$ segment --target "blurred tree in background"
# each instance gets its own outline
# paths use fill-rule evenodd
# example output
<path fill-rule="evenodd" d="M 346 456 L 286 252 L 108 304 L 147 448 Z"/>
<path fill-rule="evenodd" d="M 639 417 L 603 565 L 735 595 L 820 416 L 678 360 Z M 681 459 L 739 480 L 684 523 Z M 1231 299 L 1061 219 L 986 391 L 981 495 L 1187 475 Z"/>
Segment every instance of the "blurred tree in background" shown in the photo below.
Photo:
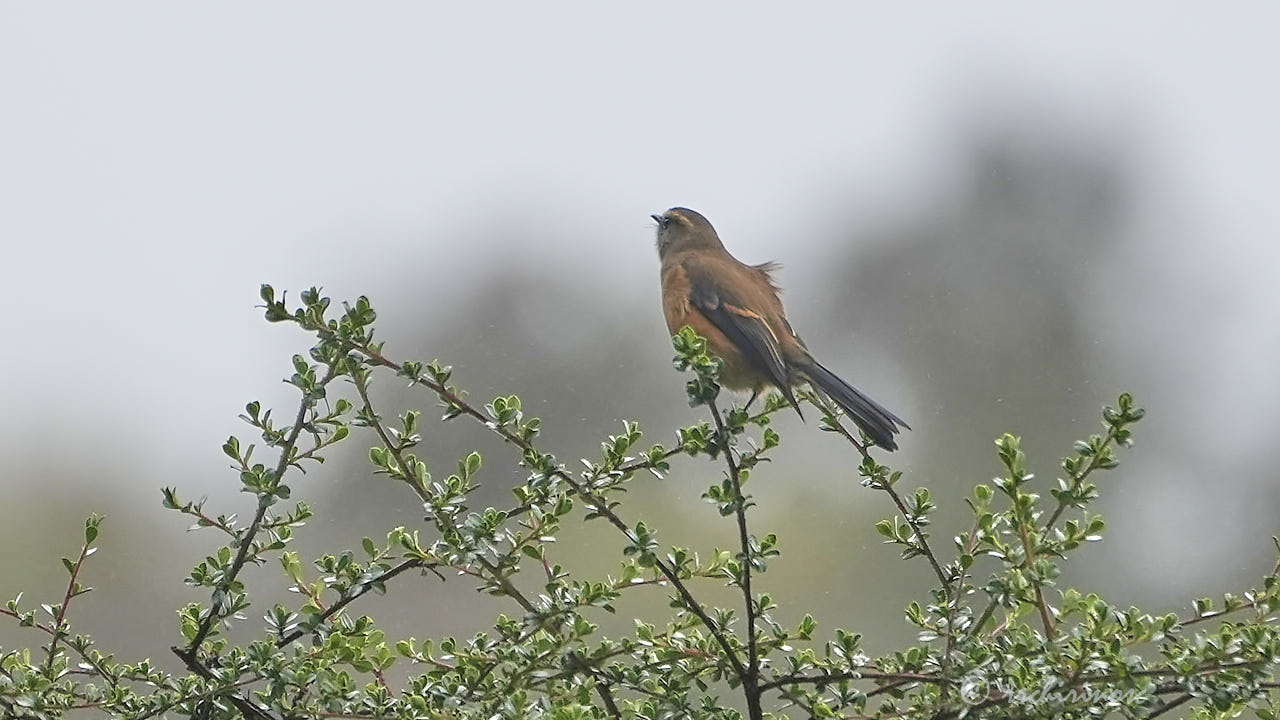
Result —
<path fill-rule="evenodd" d="M 951 539 L 934 532 L 935 496 L 880 460 L 819 396 L 804 396 L 823 416 L 818 426 L 854 452 L 850 466 L 818 469 L 825 475 L 855 474 L 892 515 L 873 526 L 925 588 L 904 609 L 912 639 L 889 651 L 870 651 L 859 633 L 831 627 L 848 613 L 809 613 L 810 599 L 831 587 L 819 581 L 796 585 L 781 570 L 799 560 L 825 578 L 852 554 L 841 543 L 788 545 L 787 534 L 797 521 L 771 512 L 758 476 L 793 475 L 771 418 L 786 405 L 774 396 L 758 412 L 721 402 L 717 361 L 688 328 L 674 337 L 677 367 L 690 373 L 685 394 L 705 418 L 678 431 L 671 446 L 645 443 L 639 424 L 626 420 L 577 466 L 547 452 L 556 431 L 530 415 L 526 399 L 505 393 L 479 404 L 458 386 L 448 366 L 393 357 L 373 331 L 375 312 L 364 296 L 338 310 L 314 288 L 293 308 L 264 285 L 266 319 L 294 324 L 316 337 L 306 356 L 294 356 L 288 384 L 302 397 L 295 410 L 251 401 L 243 416 L 255 439 L 231 436 L 223 447 L 254 510 L 239 517 L 165 488 L 163 505 L 188 517 L 201 538 L 220 535 L 224 541 L 193 567 L 186 584 L 204 597 L 179 609 L 174 669 L 167 660 L 125 661 L 73 627 L 104 523 L 97 515 L 87 520 L 80 550 L 61 562 L 69 578 L 61 599 L 42 603 L 18 596 L 0 612 L 45 644 L 0 652 L 0 708 L 7 717 L 51 718 L 76 710 L 137 719 L 167 715 L 199 718 L 392 717 L 714 718 L 800 716 L 828 718 L 1103 717 L 1153 718 L 1188 709 L 1198 717 L 1275 716 L 1275 668 L 1280 659 L 1278 564 L 1254 590 L 1193 601 L 1190 614 L 1145 612 L 1060 583 L 1066 558 L 1104 532 L 1096 473 L 1114 469 L 1144 411 L 1126 394 L 1103 412 L 1102 430 L 1076 443 L 1054 482 L 1035 479 L 1019 438 L 1005 434 L 995 442 L 1002 475 L 959 498 L 969 522 Z M 320 517 L 296 495 L 302 471 L 316 475 L 333 446 L 356 437 L 372 443 L 366 462 L 393 482 L 361 485 L 406 496 L 407 522 L 307 559 L 298 541 Z M 632 500 L 645 487 L 667 498 L 665 510 L 697 514 L 720 542 L 668 536 L 666 511 L 655 519 Z M 474 632 L 435 600 L 449 586 L 490 596 L 498 618 Z M 476 440 L 476 430 L 497 443 L 445 466 L 426 441 L 446 432 Z M 417 615 L 390 618 L 369 601 L 381 594 L 407 596 Z M 673 475 L 687 467 L 716 473 L 706 491 L 680 491 Z M 375 376 L 402 389 L 390 410 L 370 392 Z M 567 542 L 589 543 L 584 555 L 561 552 Z M 425 420 L 427 403 L 442 411 L 441 423 Z M 867 573 L 861 581 L 880 585 L 892 579 Z M 153 627 L 136 627 L 137 634 L 169 636 Z M 849 504 L 849 488 L 832 503 Z"/>
<path fill-rule="evenodd" d="M 782 260 L 789 315 L 821 357 L 909 417 L 920 438 L 895 458 L 901 468 L 929 484 L 940 507 L 934 525 L 947 537 L 968 527 L 962 500 L 973 482 L 997 471 L 986 442 L 1013 428 L 1024 434 L 1031 458 L 1054 457 L 1063 439 L 1087 433 L 1100 398 L 1129 387 L 1152 410 L 1144 452 L 1132 458 L 1125 481 L 1098 502 L 1103 513 L 1124 509 L 1127 521 L 1114 529 L 1107 552 L 1082 553 L 1072 577 L 1125 603 L 1175 611 L 1169 600 L 1251 582 L 1266 553 L 1279 486 L 1263 441 L 1280 427 L 1272 387 L 1238 363 L 1268 366 L 1266 335 L 1276 327 L 1255 320 L 1271 301 L 1221 307 L 1235 296 L 1214 287 L 1238 276 L 1189 251 L 1196 224 L 1151 197 L 1149 171 L 1126 123 L 1104 112 L 1092 123 L 1057 123 L 1006 87 L 974 108 L 953 108 L 937 121 L 947 131 L 923 178 L 889 178 L 883 197 L 866 191 L 868 180 L 837 162 L 839 176 L 810 175 L 794 181 L 814 197 L 800 228 L 794 207 L 755 206 L 736 214 L 757 225 L 732 233 L 733 250 L 749 261 Z M 633 227 L 610 210 L 591 216 L 598 199 L 532 209 L 494 191 L 476 191 L 475 205 L 409 228 L 413 249 L 390 251 L 376 224 L 295 238 L 288 261 L 329 262 L 341 268 L 305 272 L 348 295 L 347 283 L 379 287 L 381 326 L 414 357 L 447 357 L 460 368 L 461 382 L 482 397 L 518 387 L 527 410 L 548 421 L 547 441 L 573 458 L 593 453 L 601 429 L 631 417 L 647 427 L 673 427 L 691 420 L 678 386 L 668 381 L 653 248 L 641 212 Z M 153 653 L 153 643 L 122 628 L 166 621 L 172 608 L 198 598 L 178 583 L 154 583 L 155 592 L 139 598 L 122 589 L 185 574 L 183 558 L 205 549 L 195 536 L 154 544 L 174 528 L 173 517 L 137 501 L 157 485 L 178 483 L 217 502 L 230 502 L 211 454 L 193 439 L 232 431 L 233 400 L 260 386 L 264 403 L 280 402 L 259 359 L 285 350 L 279 337 L 216 328 L 250 303 L 204 301 L 193 329 L 181 330 L 194 306 L 172 305 L 165 320 L 133 304 L 128 324 L 78 331 L 53 322 L 48 331 L 107 346 L 94 367 L 41 354 L 47 373 L 12 385 L 44 399 L 24 402 L 4 437 L 4 488 L 15 499 L 0 516 L 0 597 L 24 589 L 47 596 L 61 585 L 58 568 L 41 563 L 66 525 L 95 510 L 114 518 L 96 567 L 118 581 L 99 589 L 103 607 L 82 622 L 125 655 Z M 763 525 L 792 524 L 795 544 L 850 549 L 835 568 L 796 563 L 777 567 L 779 605 L 825 613 L 850 609 L 874 649 L 897 647 L 912 636 L 896 619 L 903 604 L 927 590 L 925 579 L 874 551 L 874 503 L 845 504 L 847 483 L 825 471 L 842 453 L 814 432 L 793 432 L 775 454 L 789 475 L 757 488 Z M 339 471 L 307 477 L 308 497 L 323 511 L 297 543 L 306 557 L 415 519 L 419 511 L 391 486 L 354 481 L 365 473 L 363 454 L 338 445 L 328 460 Z M 645 517 L 660 513 L 690 544 L 727 544 L 733 536 L 698 513 L 696 483 L 633 488 L 630 501 Z M 501 445 L 447 424 L 423 439 L 425 454 L 451 456 L 473 447 L 488 457 Z M 374 599 L 398 630 L 447 632 L 403 595 Z M 600 574 L 612 568 L 587 551 L 609 535 L 588 525 L 566 529 L 565 558 Z M 499 607 L 449 587 L 436 603 L 478 630 Z M 411 407 L 399 387 L 377 386 L 371 392 L 389 414 Z M 270 266 L 251 262 L 240 282 L 219 277 L 212 285 L 248 287 Z M 477 491 L 484 504 L 502 503 L 506 487 L 494 481 Z M 832 588 L 819 598 L 788 594 L 818 581 Z M 485 248 L 486 261 L 465 266 L 466 248 Z M 192 393 L 178 394 L 193 372 L 202 378 Z M 0 627 L 0 645 L 15 642 L 10 628 Z M 698 482 L 714 471 L 689 468 Z"/>

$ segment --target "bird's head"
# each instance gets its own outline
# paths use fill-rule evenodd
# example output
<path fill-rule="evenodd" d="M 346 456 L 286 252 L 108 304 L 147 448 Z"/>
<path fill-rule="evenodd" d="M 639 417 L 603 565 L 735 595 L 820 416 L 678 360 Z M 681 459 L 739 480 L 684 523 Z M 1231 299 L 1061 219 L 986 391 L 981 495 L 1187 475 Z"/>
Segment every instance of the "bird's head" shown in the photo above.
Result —
<path fill-rule="evenodd" d="M 650 215 L 656 223 L 656 243 L 660 258 L 670 254 L 698 248 L 724 249 L 716 231 L 707 219 L 698 212 L 682 207 L 674 207 L 661 214 Z"/>

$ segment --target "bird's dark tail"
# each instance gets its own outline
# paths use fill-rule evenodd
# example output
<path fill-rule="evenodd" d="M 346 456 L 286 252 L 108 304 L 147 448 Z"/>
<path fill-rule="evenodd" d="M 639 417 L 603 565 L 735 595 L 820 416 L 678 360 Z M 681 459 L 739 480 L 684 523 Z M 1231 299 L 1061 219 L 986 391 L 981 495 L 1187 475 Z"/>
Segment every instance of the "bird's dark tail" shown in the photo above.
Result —
<path fill-rule="evenodd" d="M 875 444 L 891 451 L 898 449 L 894 436 L 902 428 L 911 429 L 907 423 L 846 382 L 813 359 L 802 370 L 811 383 L 835 402 Z"/>

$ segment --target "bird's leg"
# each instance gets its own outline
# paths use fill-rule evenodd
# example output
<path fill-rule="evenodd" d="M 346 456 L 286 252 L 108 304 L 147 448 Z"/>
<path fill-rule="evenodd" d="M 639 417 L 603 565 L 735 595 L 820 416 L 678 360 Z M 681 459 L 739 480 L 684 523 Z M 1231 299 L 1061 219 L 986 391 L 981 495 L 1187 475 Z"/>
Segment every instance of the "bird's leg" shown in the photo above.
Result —
<path fill-rule="evenodd" d="M 744 411 L 749 411 L 751 406 L 756 400 L 760 393 L 759 388 L 753 389 L 752 393 L 748 401 L 744 407 Z"/>

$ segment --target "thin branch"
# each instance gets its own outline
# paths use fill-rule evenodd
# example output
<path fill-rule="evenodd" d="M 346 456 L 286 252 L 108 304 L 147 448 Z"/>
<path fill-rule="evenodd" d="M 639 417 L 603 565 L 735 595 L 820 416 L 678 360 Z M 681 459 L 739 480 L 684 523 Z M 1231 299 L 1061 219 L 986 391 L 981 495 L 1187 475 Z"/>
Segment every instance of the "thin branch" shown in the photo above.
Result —
<path fill-rule="evenodd" d="M 892 499 L 901 514 L 912 529 L 923 555 L 927 558 L 941 585 L 951 592 L 951 583 L 932 549 L 922 528 L 907 510 L 905 503 L 892 485 L 886 483 L 873 485 L 878 489 L 884 490 Z M 833 410 L 824 404 L 809 398 L 814 407 L 826 415 L 831 427 L 857 449 L 864 459 L 874 461 L 869 452 L 868 447 L 852 435 L 843 425 Z"/>
<path fill-rule="evenodd" d="M 107 672 L 103 666 L 83 649 L 73 643 L 69 645 L 84 662 L 92 666 L 99 676 L 105 679 L 112 688 L 118 687 L 118 683 L 115 677 Z M 38 622 L 33 622 L 30 626 L 56 638 L 57 634 L 52 627 Z M 21 621 L 22 617 L 20 614 L 0 606 L 0 615 L 8 616 Z"/>
<path fill-rule="evenodd" d="M 1158 706 L 1145 716 L 1146 720 L 1151 720 L 1176 708 L 1191 700 L 1193 696 L 1187 691 L 1176 697 Z"/>
<path fill-rule="evenodd" d="M 252 718 L 258 720 L 274 720 L 274 717 L 237 692 L 228 692 L 227 699 L 247 718 Z M 170 649 L 179 657 L 183 659 L 188 668 L 198 676 L 207 681 L 221 682 L 222 680 L 203 664 L 194 658 L 194 650 L 188 651 L 175 646 Z M 241 682 L 225 685 L 227 690 L 231 691 L 238 687 Z M 191 661 L 186 658 L 185 652 L 191 652 Z M 216 694 L 211 692 L 210 697 L 216 697 Z"/>
<path fill-rule="evenodd" d="M 211 631 L 218 618 L 217 608 L 211 607 L 189 644 L 184 647 L 175 646 L 171 648 L 175 655 L 181 659 L 189 670 L 208 680 L 219 680 L 197 657 L 198 650 Z M 230 588 L 248 560 L 250 549 L 271 505 L 260 495 L 257 509 L 250 525 L 244 532 L 235 557 L 224 576 L 219 589 Z M 276 482 L 280 482 L 289 466 L 294 461 L 293 452 L 303 429 L 306 414 L 314 404 L 305 392 L 292 426 L 280 449 L 280 454 L 273 478 Z M 265 720 L 272 718 L 246 698 L 238 694 L 231 694 L 228 698 L 245 716 Z M 331 366 L 319 383 L 320 388 L 326 386 L 337 374 Z"/>
<path fill-rule="evenodd" d="M 236 531 L 226 524 L 206 515 L 200 510 L 196 509 L 193 505 L 190 509 L 186 508 L 178 508 L 180 512 L 193 516 L 203 523 L 208 527 L 216 528 L 234 539 L 236 536 Z M 237 468 L 233 465 L 229 467 Z"/>
<path fill-rule="evenodd" d="M 1125 678 L 1142 677 L 1199 676 L 1260 667 L 1271 663 L 1266 658 L 1201 666 L 1189 672 L 1172 668 L 1155 668 L 1081 676 L 1054 688 L 1056 690 L 1068 690 L 1097 683 L 1111 682 Z M 935 684 L 944 682 L 940 674 L 924 673 L 902 673 L 884 672 L 869 668 L 822 675 L 783 676 L 761 685 L 762 691 L 795 684 L 829 684 L 846 680 L 886 680 Z"/>
<path fill-rule="evenodd" d="M 904 502 L 901 497 L 892 486 L 886 483 L 880 488 L 888 493 L 912 529 L 923 553 L 929 561 L 937 577 L 950 594 L 951 589 L 949 580 L 934 554 L 922 529 L 908 512 Z M 858 447 L 865 453 L 867 448 L 855 442 Z"/>
<path fill-rule="evenodd" d="M 837 718 L 843 720 L 880 720 L 880 716 L 873 717 L 860 713 L 850 714 L 838 712 L 849 704 L 842 701 L 836 708 L 824 707 L 820 715 L 813 704 L 808 702 L 805 698 L 798 695 L 798 689 L 791 687 L 783 687 L 778 689 L 781 696 L 793 705 L 802 709 L 810 718 L 825 717 Z"/>
<path fill-rule="evenodd" d="M 1034 580 L 1032 582 L 1034 589 L 1036 603 L 1048 641 L 1053 642 L 1055 635 L 1055 626 L 1046 602 L 1041 585 L 1038 581 Z M 1019 532 L 1024 552 L 1023 569 L 1030 574 L 1033 570 L 1032 565 L 1035 555 L 1030 536 L 1027 523 L 1020 523 Z"/>
<path fill-rule="evenodd" d="M 352 381 L 363 404 L 364 409 L 368 415 L 373 428 L 382 442 L 392 454 L 403 477 L 405 483 L 411 487 L 419 498 L 424 504 L 430 504 L 431 499 L 427 491 L 410 471 L 407 463 L 403 457 L 400 445 L 392 441 L 375 411 L 368 393 L 368 379 L 363 371 L 357 371 L 352 374 Z"/>
<path fill-rule="evenodd" d="M 903 500 L 890 483 L 885 482 L 874 485 L 888 494 L 903 517 L 912 529 L 920 550 L 929 562 L 941 586 L 946 592 L 948 596 L 944 646 L 944 650 L 940 663 L 940 668 L 944 677 L 949 676 L 951 651 L 954 645 L 954 618 L 959 606 L 959 597 L 964 585 L 963 571 L 953 587 L 951 580 L 939 562 L 922 528 L 907 508 Z M 819 403 L 812 396 L 809 401 L 818 409 L 826 414 L 830 425 L 850 443 L 856 448 L 864 459 L 874 462 L 866 445 L 854 437 L 842 424 L 833 409 L 824 402 Z M 949 697 L 949 681 L 942 684 L 941 693 L 944 701 Z"/>
<path fill-rule="evenodd" d="M 257 510 L 251 523 L 244 533 L 236 554 L 221 583 L 220 588 L 229 588 L 236 579 L 246 563 L 251 547 L 270 505 L 260 496 Z M 307 412 L 313 406 L 313 402 L 304 394 L 293 424 L 281 448 L 279 459 L 273 477 L 276 482 L 280 481 L 293 459 L 292 454 L 303 428 Z M 194 671 L 196 652 L 207 637 L 217 619 L 216 608 L 211 608 L 209 613 L 201 623 L 191 641 L 183 651 L 176 651 L 178 655 Z M 319 384 L 322 387 L 328 384 L 336 375 L 331 367 Z"/>
<path fill-rule="evenodd" d="M 427 491 L 412 473 L 408 463 L 404 457 L 402 444 L 392 441 L 375 411 L 368 393 L 368 380 L 364 372 L 358 371 L 351 375 L 375 431 L 392 456 L 404 480 L 414 491 L 425 505 L 431 505 L 431 499 Z M 496 583 L 527 612 L 534 615 L 539 615 L 539 611 L 523 593 L 486 558 L 477 555 L 476 561 L 488 571 L 491 579 Z"/>
<path fill-rule="evenodd" d="M 205 699 L 212 699 L 243 686 L 249 685 L 262 679 L 261 676 L 248 677 L 226 686 L 220 686 L 211 690 L 180 698 L 172 701 L 141 715 L 135 716 L 131 720 L 147 720 L 158 715 L 162 715 L 178 705 L 187 702 Z"/>
<path fill-rule="evenodd" d="M 959 575 L 956 579 L 954 590 L 948 589 L 951 595 L 948 599 L 947 607 L 944 649 L 940 664 L 940 672 L 943 677 L 950 677 L 951 656 L 955 645 L 955 633 L 954 628 L 955 620 L 960 608 L 961 597 L 963 596 L 968 573 L 958 557 L 956 565 Z M 962 554 L 972 556 L 978 545 L 978 533 L 980 529 L 979 518 L 975 518 L 974 523 L 970 530 L 967 543 L 962 550 Z M 951 687 L 950 683 L 943 683 L 940 690 L 941 698 L 944 703 L 949 702 L 950 691 Z"/>
<path fill-rule="evenodd" d="M 713 398 L 708 405 L 715 424 L 735 495 L 735 510 L 742 553 L 742 579 L 741 588 L 743 592 L 747 621 L 747 645 L 748 653 L 747 676 L 744 680 L 743 687 L 747 702 L 748 714 L 751 720 L 759 720 L 763 717 L 761 705 L 761 691 L 758 686 L 759 676 L 759 663 L 756 633 L 757 614 L 752 588 L 752 568 L 753 560 L 746 516 L 746 499 L 742 491 L 740 469 L 734 458 L 731 443 L 731 434 L 724 423 Z"/>
<path fill-rule="evenodd" d="M 847 672 L 835 673 L 824 675 L 800 676 L 784 676 L 760 685 L 760 691 L 764 691 L 794 685 L 811 684 L 820 685 L 831 684 L 847 680 L 887 680 L 904 683 L 917 682 L 921 683 L 936 684 L 942 683 L 943 679 L 940 675 L 932 674 L 908 673 L 888 673 L 875 670 L 856 670 Z"/>
<path fill-rule="evenodd" d="M 1116 439 L 1117 435 L 1116 427 L 1110 425 L 1100 450 L 1093 455 L 1088 466 L 1080 474 L 1077 478 L 1073 478 L 1072 488 L 1073 492 L 1083 486 L 1084 482 L 1094 471 L 1100 467 L 1099 459 Z M 1046 530 L 1052 529 L 1058 520 L 1065 511 L 1069 504 L 1067 500 L 1061 499 L 1045 526 Z M 1064 498 L 1069 496 L 1064 494 Z"/>
<path fill-rule="evenodd" d="M 622 719 L 622 714 L 617 705 L 608 684 L 603 682 L 593 673 L 591 674 L 596 681 L 595 687 L 598 694 L 610 715 L 615 718 Z"/>
<path fill-rule="evenodd" d="M 698 618 L 721 647 L 739 680 L 747 678 L 747 670 L 724 631 L 704 610 L 672 567 L 660 558 L 655 557 L 654 562 L 660 573 L 672 584 L 685 607 Z M 527 440 L 492 422 L 488 417 L 448 388 L 427 378 L 413 377 L 411 381 L 428 389 L 461 413 L 469 416 L 523 451 L 538 452 Z M 575 493 L 589 504 L 591 510 L 604 518 L 628 538 L 634 538 L 632 530 L 609 506 L 590 489 L 562 468 L 557 468 L 550 473 L 565 482 Z M 401 374 L 403 366 L 391 360 L 371 348 L 342 340 L 347 346 L 363 354 L 374 363 Z M 322 326 L 303 325 L 308 329 L 330 335 L 330 330 Z"/>
<path fill-rule="evenodd" d="M 1178 621 L 1177 625 L 1180 627 L 1186 627 L 1211 620 L 1220 619 L 1226 616 L 1243 610 L 1252 609 L 1257 609 L 1259 604 L 1269 596 L 1265 594 L 1234 608 Z M 1280 575 L 1280 560 L 1278 560 L 1272 571 L 1267 577 L 1271 577 Z"/>
<path fill-rule="evenodd" d="M 425 487 L 421 485 L 411 473 L 407 461 L 403 456 L 401 445 L 392 441 L 374 408 L 368 392 L 368 379 L 366 374 L 358 371 L 351 376 L 372 426 L 394 460 L 403 478 L 423 503 L 430 506 L 431 499 Z M 476 560 L 488 573 L 488 577 L 481 573 L 469 571 L 464 568 L 458 568 L 463 572 L 497 583 L 505 594 L 510 597 L 533 617 L 539 618 L 539 622 L 528 631 L 528 637 L 544 626 L 547 617 L 505 576 L 486 558 L 477 556 Z M 500 663 L 495 660 L 469 685 L 473 688 L 477 686 L 495 670 Z"/>
<path fill-rule="evenodd" d="M 412 558 L 401 563 L 362 585 L 358 591 L 344 596 L 335 602 L 317 617 L 317 625 L 325 621 L 365 594 L 377 584 L 385 582 L 408 570 L 418 567 L 424 567 L 424 561 L 417 558 Z M 292 642 L 301 638 L 310 631 L 299 628 L 277 641 L 276 646 L 282 648 Z"/>
<path fill-rule="evenodd" d="M 609 671 L 600 665 L 619 656 L 627 654 L 631 651 L 625 648 L 618 648 L 593 657 L 589 661 L 582 657 L 567 670 L 534 680 L 529 686 L 536 687 L 567 678 L 585 669 L 598 673 Z M 658 640 L 671 640 L 666 634 L 655 636 L 655 648 L 682 654 L 687 657 L 702 660 L 714 660 L 716 655 L 693 648 L 676 647 L 669 644 L 657 645 Z M 673 660 L 669 658 L 661 658 L 636 667 L 635 669 L 643 673 L 659 667 L 669 666 Z M 624 683 L 626 686 L 643 693 L 650 692 L 643 688 Z M 711 669 L 717 666 L 709 665 L 695 671 L 695 675 Z M 621 678 L 613 678 L 615 682 L 622 682 Z"/>
<path fill-rule="evenodd" d="M 69 605 L 76 593 L 77 580 L 78 574 L 88 554 L 91 544 L 87 539 L 81 549 L 79 556 L 72 569 L 62 605 L 59 608 L 53 627 L 54 631 L 49 646 L 48 654 L 45 665 L 45 673 L 50 674 L 56 656 L 58 643 L 64 633 L 63 626 Z"/>
<path fill-rule="evenodd" d="M 621 465 L 617 468 L 618 472 L 625 474 L 635 472 L 639 470 L 653 468 L 658 461 L 666 460 L 683 452 L 682 448 L 677 447 L 666 450 L 658 456 L 653 458 L 648 458 Z"/>
<path fill-rule="evenodd" d="M 866 693 L 867 698 L 872 697 L 895 690 L 903 686 L 918 682 L 918 680 L 904 678 L 890 682 Z M 948 686 L 944 683 L 941 688 L 945 690 Z"/>
<path fill-rule="evenodd" d="M 1099 461 L 1102 451 L 1094 455 L 1089 464 L 1078 477 L 1073 479 L 1072 490 L 1078 489 L 1091 474 L 1100 467 Z M 1045 531 L 1051 530 L 1069 505 L 1067 495 L 1063 495 L 1054 511 L 1045 525 Z M 973 627 L 979 631 L 999 605 L 999 598 L 992 597 L 980 615 L 978 621 Z M 1110 427 L 1101 448 L 1105 451 L 1116 438 L 1116 428 Z"/>
<path fill-rule="evenodd" d="M 654 557 L 654 564 L 676 590 L 686 608 L 698 618 L 725 652 L 727 658 L 741 681 L 747 677 L 747 671 L 721 627 L 708 615 L 673 568 L 661 559 Z M 591 510 L 602 516 L 627 537 L 634 537 L 631 528 L 608 506 L 607 502 L 596 496 L 592 491 L 562 470 L 558 470 L 555 474 L 573 488 L 574 492 L 588 502 Z"/>

